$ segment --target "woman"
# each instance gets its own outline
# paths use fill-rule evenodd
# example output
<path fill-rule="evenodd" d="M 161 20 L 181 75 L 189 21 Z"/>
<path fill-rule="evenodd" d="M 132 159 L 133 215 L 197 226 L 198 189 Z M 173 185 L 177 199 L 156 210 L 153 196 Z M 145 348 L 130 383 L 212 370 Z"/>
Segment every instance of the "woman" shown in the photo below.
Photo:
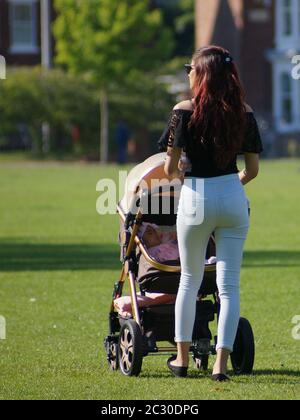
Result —
<path fill-rule="evenodd" d="M 168 360 L 168 367 L 175 376 L 183 377 L 187 375 L 190 348 L 195 317 L 197 295 L 204 275 L 206 250 L 209 238 L 215 232 L 217 256 L 217 281 L 221 305 L 221 309 L 218 328 L 217 358 L 213 371 L 213 379 L 217 381 L 229 380 L 227 373 L 227 367 L 229 356 L 233 349 L 240 316 L 240 306 L 239 287 L 243 250 L 249 227 L 248 203 L 243 186 L 255 178 L 259 170 L 259 154 L 263 149 L 257 123 L 252 110 L 245 102 L 245 93 L 240 81 L 237 69 L 229 52 L 223 48 L 215 46 L 209 46 L 196 51 L 190 65 L 186 65 L 194 98 L 190 101 L 184 101 L 175 106 L 170 118 L 168 126 L 159 142 L 160 150 L 167 150 L 165 169 L 166 174 L 175 178 L 182 177 L 180 161 L 182 151 L 186 152 L 189 162 L 180 198 L 177 219 L 177 226 L 179 246 L 182 268 L 181 280 L 175 307 L 175 340 L 178 350 L 177 356 Z M 241 153 L 245 159 L 245 169 L 240 172 L 237 167 L 237 157 Z"/>

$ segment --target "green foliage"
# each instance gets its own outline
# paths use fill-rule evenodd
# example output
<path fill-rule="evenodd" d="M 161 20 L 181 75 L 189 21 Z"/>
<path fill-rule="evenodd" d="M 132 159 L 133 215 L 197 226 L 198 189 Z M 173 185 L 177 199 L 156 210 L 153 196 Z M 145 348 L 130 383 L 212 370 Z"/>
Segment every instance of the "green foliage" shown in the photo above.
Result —
<path fill-rule="evenodd" d="M 37 80 L 39 76 L 36 72 L 30 70 L 17 72 L 10 71 L 6 81 L 0 84 L 0 128 L 2 137 L 15 131 L 18 124 L 26 123 L 30 132 L 32 138 L 34 142 L 37 142 L 39 135 L 39 131 L 45 114 L 45 110 L 39 86 Z M 32 109 L 36 109 L 33 114 Z"/>
<path fill-rule="evenodd" d="M 96 85 L 100 98 L 100 92 L 105 93 L 111 106 L 114 102 L 116 106 L 116 113 L 105 113 L 110 119 L 102 120 L 104 125 L 101 132 L 101 160 L 107 160 L 106 152 L 108 145 L 112 148 L 114 132 L 113 123 L 121 113 L 127 115 L 127 119 L 133 130 L 138 130 L 137 125 L 144 123 L 143 130 L 147 131 L 146 116 L 153 98 L 151 94 L 159 70 L 162 64 L 169 59 L 175 46 L 172 30 L 164 26 L 162 12 L 158 9 L 151 9 L 151 2 L 147 0 L 81 0 L 56 0 L 55 5 L 58 16 L 54 24 L 54 35 L 56 39 L 56 62 L 65 68 L 72 74 L 83 74 Z M 131 107 L 121 109 L 121 104 L 126 102 L 124 95 L 131 101 Z M 138 124 L 134 108 L 145 118 L 139 118 Z M 114 98 L 123 96 L 123 100 L 118 105 Z"/>
<path fill-rule="evenodd" d="M 178 18 L 177 16 L 176 23 L 176 29 L 179 31 L 183 31 L 186 26 L 190 24 L 194 23 L 195 17 L 195 10 L 194 12 L 195 6 L 195 0 L 180 0 L 179 2 L 179 6 L 182 12 Z"/>
<path fill-rule="evenodd" d="M 63 150 L 80 154 L 85 153 L 99 156 L 100 113 L 99 98 L 100 90 L 104 89 L 108 93 L 110 153 L 114 150 L 114 129 L 120 115 L 126 119 L 136 140 L 150 142 L 153 151 L 158 137 L 164 128 L 169 110 L 174 105 L 175 99 L 167 90 L 166 85 L 158 80 L 162 74 L 174 74 L 183 64 L 182 60 L 169 60 L 175 45 L 173 30 L 164 25 L 161 9 L 151 9 L 149 0 L 76 0 L 56 0 L 55 5 L 58 15 L 54 25 L 54 32 L 56 39 L 57 62 L 65 69 L 69 70 L 68 75 L 57 70 L 44 74 L 38 69 L 9 70 L 8 80 L 0 86 L 0 124 L 2 137 L 7 138 L 9 134 L 16 131 L 19 124 L 26 125 L 34 142 L 34 150 L 40 153 L 42 149 L 41 127 L 44 122 L 50 123 L 51 137 L 50 151 Z M 71 132 L 74 125 L 80 128 L 80 140 L 74 145 L 71 141 Z"/>
<path fill-rule="evenodd" d="M 55 153 L 77 155 L 88 155 L 94 158 L 99 156 L 99 134 L 100 130 L 99 115 L 100 111 L 98 95 L 98 90 L 93 82 L 87 81 L 85 77 L 68 74 L 60 70 L 52 70 L 44 73 L 38 68 L 23 68 L 13 69 L 9 68 L 7 80 L 0 84 L 0 131 L 1 143 L 7 143 L 11 136 L 18 133 L 21 126 L 27 127 L 32 144 L 32 151 L 40 157 L 43 150 L 41 128 L 44 122 L 49 123 L 51 129 L 50 148 L 50 154 Z M 110 119 L 110 129 L 109 133 L 110 147 L 110 154 L 113 158 L 115 145 L 114 138 L 117 121 L 121 117 L 128 122 L 133 138 L 138 142 L 142 140 L 140 132 L 146 133 L 150 150 L 154 151 L 158 138 L 165 127 L 168 113 L 174 104 L 175 100 L 173 96 L 167 92 L 165 84 L 158 82 L 158 73 L 154 71 L 151 75 L 133 71 L 122 86 L 112 85 L 109 101 Z M 79 138 L 77 142 L 72 142 L 72 132 L 75 126 L 79 128 Z M 175 70 L 168 68 L 167 73 Z"/>
<path fill-rule="evenodd" d="M 150 11 L 149 0 L 89 0 L 55 0 L 55 6 L 58 13 L 58 17 L 54 25 L 54 32 L 57 44 L 57 63 L 67 67 L 73 74 L 86 73 L 95 81 L 99 87 L 109 89 L 112 82 L 121 85 L 129 77 L 137 71 L 142 72 L 148 72 L 158 68 L 162 63 L 169 58 L 175 45 L 172 32 L 169 28 L 164 28 L 161 11 L 157 9 Z"/>
<path fill-rule="evenodd" d="M 51 128 L 50 151 L 82 152 L 88 150 L 97 140 L 97 130 L 99 130 L 97 115 L 98 109 L 98 104 L 93 85 L 82 78 L 68 75 L 61 71 L 55 70 L 44 73 L 38 68 L 9 69 L 7 80 L 0 84 L 0 117 L 1 137 L 7 139 L 12 134 L 17 132 L 20 125 L 26 126 L 33 142 L 33 149 L 37 154 L 42 152 L 42 142 L 41 127 L 44 122 L 49 123 Z M 72 131 L 73 127 L 78 127 L 80 134 L 78 142 L 72 143 Z"/>
<path fill-rule="evenodd" d="M 110 98 L 111 108 L 114 120 L 121 116 L 127 120 L 135 131 L 145 127 L 150 131 L 155 130 L 156 123 L 161 129 L 165 128 L 159 125 L 167 118 L 167 115 L 174 103 L 175 99 L 171 94 L 167 92 L 166 86 L 162 83 L 158 81 L 158 74 L 154 73 L 149 77 L 149 73 L 148 75 L 137 72 L 132 79 L 128 78 L 127 83 L 122 86 L 115 86 L 111 88 L 111 93 Z"/>

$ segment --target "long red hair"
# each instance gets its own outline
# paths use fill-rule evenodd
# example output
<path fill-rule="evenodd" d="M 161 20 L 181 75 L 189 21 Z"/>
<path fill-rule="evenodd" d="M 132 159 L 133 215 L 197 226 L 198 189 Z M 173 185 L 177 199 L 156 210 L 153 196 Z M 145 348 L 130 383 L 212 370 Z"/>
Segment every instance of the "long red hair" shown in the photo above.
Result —
<path fill-rule="evenodd" d="M 189 124 L 189 128 L 193 133 L 195 141 L 200 141 L 206 147 L 214 145 L 215 162 L 221 169 L 227 166 L 241 149 L 245 133 L 246 117 L 245 92 L 238 74 L 237 68 L 228 50 L 217 46 L 210 46 L 199 49 L 193 54 L 193 61 L 195 65 L 196 77 L 193 88 L 193 92 L 195 101 L 195 109 Z"/>

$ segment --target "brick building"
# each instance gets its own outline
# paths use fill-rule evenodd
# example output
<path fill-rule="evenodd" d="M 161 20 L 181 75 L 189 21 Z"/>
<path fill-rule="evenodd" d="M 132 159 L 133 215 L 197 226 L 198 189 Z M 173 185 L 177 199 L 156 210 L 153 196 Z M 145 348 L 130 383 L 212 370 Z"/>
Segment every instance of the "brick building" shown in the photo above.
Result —
<path fill-rule="evenodd" d="M 300 0 L 196 0 L 196 47 L 199 48 L 206 45 L 215 44 L 223 46 L 229 49 L 235 57 L 247 94 L 247 102 L 254 108 L 262 130 L 265 142 L 270 145 L 273 153 L 282 154 L 295 151 L 298 147 L 299 154 L 300 134 L 300 81 L 292 77 L 292 72 L 296 65 L 292 63 L 292 58 L 300 54 Z"/>
<path fill-rule="evenodd" d="M 4 56 L 8 65 L 31 65 L 40 64 L 43 59 L 48 65 L 51 60 L 53 40 L 50 34 L 50 24 L 54 17 L 53 3 L 52 0 L 0 0 L 0 55 Z M 44 20 L 43 30 L 41 33 L 41 15 Z M 41 48 L 41 43 L 43 43 L 44 48 Z M 42 58 L 42 51 L 45 56 Z"/>

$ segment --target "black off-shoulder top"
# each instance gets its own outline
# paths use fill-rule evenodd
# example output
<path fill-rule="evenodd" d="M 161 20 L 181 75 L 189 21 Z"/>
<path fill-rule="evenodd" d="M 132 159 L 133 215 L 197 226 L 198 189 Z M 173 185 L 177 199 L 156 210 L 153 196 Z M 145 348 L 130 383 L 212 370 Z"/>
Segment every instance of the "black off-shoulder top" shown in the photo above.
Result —
<path fill-rule="evenodd" d="M 245 135 L 245 139 L 241 150 L 227 167 L 223 169 L 218 168 L 215 162 L 214 155 L 214 151 L 213 147 L 207 149 L 199 142 L 194 141 L 188 129 L 188 124 L 193 113 L 193 110 L 176 109 L 171 112 L 167 125 L 163 133 L 158 142 L 159 151 L 164 152 L 169 147 L 178 147 L 183 149 L 191 163 L 191 171 L 186 173 L 186 176 L 190 176 L 202 178 L 208 178 L 233 174 L 239 172 L 237 165 L 237 156 L 246 153 L 259 153 L 263 152 L 263 147 L 261 137 L 256 119 L 253 112 L 247 112 L 247 125 Z"/>

